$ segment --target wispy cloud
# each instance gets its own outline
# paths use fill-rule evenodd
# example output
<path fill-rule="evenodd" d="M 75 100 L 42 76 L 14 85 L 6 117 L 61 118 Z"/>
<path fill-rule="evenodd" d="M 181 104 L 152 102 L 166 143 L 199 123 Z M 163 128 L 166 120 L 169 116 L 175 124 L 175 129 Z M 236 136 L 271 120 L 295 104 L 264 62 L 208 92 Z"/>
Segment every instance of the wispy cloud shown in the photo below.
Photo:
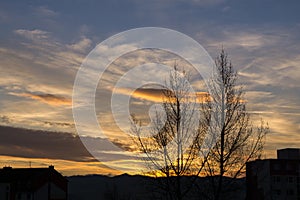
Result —
<path fill-rule="evenodd" d="M 58 12 L 56 12 L 50 9 L 49 7 L 45 6 L 40 6 L 36 8 L 35 9 L 36 13 L 41 16 L 48 17 L 53 17 L 58 16 Z"/>
<path fill-rule="evenodd" d="M 39 39 L 39 40 L 44 39 L 50 38 L 49 37 L 49 32 L 48 32 L 41 30 L 37 29 L 31 30 L 21 29 L 17 29 L 19 30 L 15 30 L 14 33 L 18 35 L 22 36 L 28 39 L 34 40 Z"/>
<path fill-rule="evenodd" d="M 71 105 L 72 101 L 72 100 L 58 95 L 50 94 L 40 94 L 22 93 L 9 93 L 9 94 L 17 96 L 26 97 L 36 100 L 46 103 L 50 105 L 56 106 L 67 105 Z"/>
<path fill-rule="evenodd" d="M 86 51 L 92 44 L 91 40 L 86 37 L 82 36 L 82 39 L 71 44 L 67 44 L 57 40 L 50 32 L 39 29 L 18 29 L 13 31 L 19 44 L 18 48 L 4 46 L 0 48 L 1 68 L 2 75 L 0 80 L 1 94 L 1 103 L 0 108 L 2 115 L 9 117 L 9 121 L 2 121 L 2 124 L 12 124 L 24 127 L 31 128 L 50 129 L 49 123 L 52 123 L 53 130 L 63 130 L 67 127 L 57 124 L 72 121 L 71 100 L 73 85 L 76 73 L 85 55 Z M 66 129 L 68 131 L 73 131 L 75 127 Z M 36 108 L 29 110 L 26 108 L 32 106 Z"/>
<path fill-rule="evenodd" d="M 90 39 L 86 38 L 82 38 L 81 40 L 76 43 L 70 45 L 66 45 L 72 50 L 77 51 L 81 53 L 85 53 L 91 46 L 92 45 L 92 41 Z"/>
<path fill-rule="evenodd" d="M 58 96 L 51 94 L 42 94 L 38 95 L 28 94 L 24 94 L 27 96 L 33 99 L 39 100 L 46 103 L 53 105 L 71 105 L 71 99 L 68 99 L 64 97 Z"/>

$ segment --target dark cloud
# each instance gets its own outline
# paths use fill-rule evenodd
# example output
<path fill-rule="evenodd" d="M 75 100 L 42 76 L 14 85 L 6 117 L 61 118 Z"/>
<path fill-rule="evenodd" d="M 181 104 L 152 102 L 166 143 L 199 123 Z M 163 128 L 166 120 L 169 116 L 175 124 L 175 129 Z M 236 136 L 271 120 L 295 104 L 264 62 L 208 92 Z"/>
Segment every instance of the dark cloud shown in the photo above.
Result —
<path fill-rule="evenodd" d="M 44 124 L 48 126 L 54 127 L 69 128 L 75 128 L 75 125 L 73 123 L 61 122 L 55 122 L 45 121 Z"/>
<path fill-rule="evenodd" d="M 113 145 L 105 139 L 88 137 L 83 137 L 81 138 L 77 135 L 64 132 L 54 132 L 11 127 L 5 126 L 0 126 L 0 155 L 30 158 L 39 158 L 58 159 L 74 161 L 88 162 L 97 161 L 88 151 L 83 144 L 82 141 L 89 145 L 89 147 L 93 147 L 93 151 L 97 153 L 97 158 L 101 161 L 105 162 L 106 161 L 130 158 L 130 156 L 119 154 L 117 146 L 124 149 L 129 149 L 120 142 L 114 140 L 113 142 L 116 146 Z"/>
<path fill-rule="evenodd" d="M 54 132 L 27 129 L 10 127 L 4 126 L 0 126 L 0 154 L 2 155 L 22 157 L 33 158 L 40 158 L 59 159 L 77 161 L 93 161 L 94 159 L 85 148 L 81 142 L 79 137 L 71 134 L 70 133 Z"/>

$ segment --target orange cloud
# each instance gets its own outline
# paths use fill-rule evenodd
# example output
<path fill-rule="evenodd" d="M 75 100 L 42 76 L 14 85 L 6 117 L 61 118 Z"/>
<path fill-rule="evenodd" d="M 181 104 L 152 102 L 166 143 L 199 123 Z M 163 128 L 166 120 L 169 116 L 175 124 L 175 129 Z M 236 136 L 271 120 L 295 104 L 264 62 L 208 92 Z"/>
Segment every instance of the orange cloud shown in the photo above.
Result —
<path fill-rule="evenodd" d="M 135 98 L 143 100 L 146 100 L 159 103 L 159 102 L 163 102 L 165 97 L 164 91 L 163 89 L 145 88 L 138 88 L 140 89 L 136 89 L 132 94 L 132 97 Z M 196 92 L 197 103 L 198 102 L 204 102 L 208 100 L 209 96 L 210 95 L 206 92 Z M 115 91 L 118 93 L 127 95 L 129 94 L 131 90 L 129 89 L 123 88 L 119 88 Z"/>
<path fill-rule="evenodd" d="M 23 93 L 9 93 L 12 95 L 24 97 L 26 97 L 46 103 L 50 105 L 58 106 L 63 105 L 71 105 L 72 103 L 71 99 L 66 98 L 61 96 L 50 94 L 41 94 Z"/>
<path fill-rule="evenodd" d="M 143 100 L 147 100 L 155 102 L 162 102 L 164 97 L 163 90 L 161 89 L 152 89 L 148 88 L 150 89 L 139 89 L 135 90 L 133 94 L 131 95 L 135 98 L 141 99 Z"/>

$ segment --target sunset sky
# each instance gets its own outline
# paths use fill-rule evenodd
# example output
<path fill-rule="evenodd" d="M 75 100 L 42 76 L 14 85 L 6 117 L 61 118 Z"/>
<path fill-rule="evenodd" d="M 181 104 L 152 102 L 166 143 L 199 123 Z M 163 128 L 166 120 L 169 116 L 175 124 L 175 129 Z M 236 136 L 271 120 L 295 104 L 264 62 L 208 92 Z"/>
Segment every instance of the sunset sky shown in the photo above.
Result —
<path fill-rule="evenodd" d="M 126 171 L 136 171 L 135 163 L 140 163 L 128 154 L 106 144 L 105 138 L 95 139 L 96 135 L 88 135 L 86 139 L 92 141 L 101 149 L 99 153 L 104 162 L 94 159 L 84 147 L 77 135 L 72 112 L 72 90 L 77 71 L 84 59 L 95 46 L 110 36 L 129 29 L 143 27 L 163 27 L 182 32 L 199 42 L 214 59 L 223 45 L 239 75 L 239 81 L 244 87 L 248 109 L 253 115 L 254 123 L 261 118 L 269 124 L 270 132 L 267 137 L 263 158 L 275 158 L 277 148 L 300 147 L 300 41 L 300 2 L 296 0 L 281 1 L 277 0 L 149 0 L 108 0 L 96 1 L 72 0 L 55 1 L 39 0 L 23 1 L 12 0 L 0 2 L 0 155 L 0 166 L 25 167 L 37 167 L 53 165 L 65 175 L 103 173 L 117 174 L 122 172 L 106 167 L 119 165 Z M 106 84 L 105 80 L 116 81 L 119 74 L 125 73 L 126 66 L 137 65 L 152 59 L 150 55 L 160 54 L 156 51 L 140 51 L 135 54 L 139 59 L 129 54 L 115 61 L 105 75 L 103 84 L 99 83 L 96 96 L 96 112 L 99 122 L 103 124 L 112 141 L 122 147 L 122 132 L 114 126 L 105 126 L 113 121 L 112 116 L 102 109 L 110 101 L 111 87 L 100 87 Z M 138 90 L 132 97 L 133 104 L 137 105 L 141 102 L 148 106 L 159 98 L 157 90 Z M 168 59 L 161 58 L 163 63 L 170 65 L 178 58 L 160 53 Z M 118 93 L 127 93 L 125 88 Z M 136 112 L 143 112 L 136 106 Z"/>

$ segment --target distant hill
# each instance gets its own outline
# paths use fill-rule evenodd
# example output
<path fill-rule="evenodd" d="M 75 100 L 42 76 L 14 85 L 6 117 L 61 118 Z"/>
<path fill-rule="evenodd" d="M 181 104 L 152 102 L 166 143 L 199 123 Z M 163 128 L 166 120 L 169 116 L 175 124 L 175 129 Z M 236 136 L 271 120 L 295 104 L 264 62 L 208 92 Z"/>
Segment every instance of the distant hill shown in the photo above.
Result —
<path fill-rule="evenodd" d="M 166 180 L 165 178 L 155 178 L 143 176 L 136 175 L 132 176 L 127 174 L 123 174 L 123 175 L 111 177 L 100 175 L 75 176 L 67 177 L 69 181 L 69 200 L 144 200 L 157 199 L 160 195 L 160 199 L 164 199 L 164 191 L 162 188 Z M 205 199 L 204 197 L 207 193 L 206 189 L 208 184 L 209 178 L 199 178 L 197 177 L 195 181 L 195 185 L 193 186 L 186 199 L 192 200 L 193 199 Z M 241 178 L 233 181 L 232 191 L 228 191 L 226 194 L 227 199 L 245 199 L 246 191 L 245 182 L 245 178 Z M 196 177 L 183 177 L 187 187 L 192 180 L 191 179 Z M 232 179 L 227 178 L 228 181 Z"/>

